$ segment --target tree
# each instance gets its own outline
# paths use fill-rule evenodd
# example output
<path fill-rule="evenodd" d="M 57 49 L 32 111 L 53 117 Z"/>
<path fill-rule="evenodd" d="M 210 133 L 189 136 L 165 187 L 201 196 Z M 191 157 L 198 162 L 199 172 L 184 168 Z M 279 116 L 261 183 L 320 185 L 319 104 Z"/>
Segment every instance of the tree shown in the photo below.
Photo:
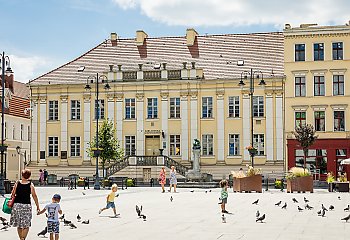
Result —
<path fill-rule="evenodd" d="M 310 124 L 305 124 L 307 125 L 301 125 L 295 128 L 295 130 L 293 133 L 296 139 L 299 143 L 303 150 L 304 158 L 304 171 L 306 168 L 306 158 L 308 151 L 309 147 L 313 145 L 317 138 L 318 137 L 315 133 L 314 127 Z"/>
<path fill-rule="evenodd" d="M 120 146 L 119 142 L 116 137 L 116 130 L 113 125 L 113 122 L 105 119 L 102 124 L 99 128 L 98 135 L 98 147 L 101 151 L 99 157 L 101 161 L 103 172 L 103 177 L 105 177 L 105 168 L 106 164 L 118 162 L 122 158 L 124 154 L 124 150 Z M 87 151 L 90 157 L 94 157 L 94 150 L 96 150 L 96 136 L 94 136 L 92 141 L 88 143 L 88 147 Z"/>

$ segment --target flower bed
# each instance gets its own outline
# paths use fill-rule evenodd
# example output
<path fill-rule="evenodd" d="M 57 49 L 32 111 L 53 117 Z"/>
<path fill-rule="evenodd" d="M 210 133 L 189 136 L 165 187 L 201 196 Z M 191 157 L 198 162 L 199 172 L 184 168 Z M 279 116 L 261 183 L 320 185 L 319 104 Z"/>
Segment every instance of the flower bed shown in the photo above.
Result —
<path fill-rule="evenodd" d="M 255 175 L 254 175 L 246 177 L 240 178 L 233 177 L 233 191 L 236 192 L 251 192 L 253 191 L 261 193 L 262 191 L 262 175 L 261 174 Z"/>
<path fill-rule="evenodd" d="M 298 177 L 287 179 L 287 193 L 300 192 L 304 192 L 302 193 L 309 191 L 307 192 L 313 193 L 313 181 L 312 176 L 301 176 L 303 177 Z"/>

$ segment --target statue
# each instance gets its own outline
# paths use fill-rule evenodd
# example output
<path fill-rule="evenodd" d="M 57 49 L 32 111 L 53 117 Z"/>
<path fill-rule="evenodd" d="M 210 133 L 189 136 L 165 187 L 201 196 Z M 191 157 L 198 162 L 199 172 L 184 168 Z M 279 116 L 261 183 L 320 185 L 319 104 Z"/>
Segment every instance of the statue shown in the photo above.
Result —
<path fill-rule="evenodd" d="M 194 151 L 196 149 L 201 149 L 200 141 L 198 139 L 194 139 L 193 143 L 193 147 Z"/>

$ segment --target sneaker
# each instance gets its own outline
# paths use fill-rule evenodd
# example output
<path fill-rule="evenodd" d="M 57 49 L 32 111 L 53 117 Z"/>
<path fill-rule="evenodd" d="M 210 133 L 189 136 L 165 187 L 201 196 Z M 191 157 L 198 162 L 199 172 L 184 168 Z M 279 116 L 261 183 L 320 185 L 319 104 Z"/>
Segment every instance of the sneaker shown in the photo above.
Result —
<path fill-rule="evenodd" d="M 102 211 L 102 210 L 100 208 L 99 213 L 100 215 Z"/>

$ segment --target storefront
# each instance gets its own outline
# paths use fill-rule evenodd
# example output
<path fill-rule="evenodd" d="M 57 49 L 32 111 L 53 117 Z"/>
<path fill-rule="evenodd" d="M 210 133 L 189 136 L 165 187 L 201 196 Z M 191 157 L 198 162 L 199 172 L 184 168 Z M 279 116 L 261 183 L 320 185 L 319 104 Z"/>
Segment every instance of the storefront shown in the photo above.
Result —
<path fill-rule="evenodd" d="M 346 172 L 348 177 L 350 177 L 350 167 L 347 165 L 340 165 L 341 160 L 349 158 L 350 154 L 350 139 L 317 139 L 313 146 L 309 148 L 308 154 L 306 160 L 306 165 L 309 170 L 314 174 L 314 179 L 326 180 L 327 172 L 331 172 L 338 177 L 341 173 Z M 295 166 L 302 167 L 304 162 L 303 157 L 303 152 L 298 142 L 294 139 L 287 139 L 288 169 Z"/>

